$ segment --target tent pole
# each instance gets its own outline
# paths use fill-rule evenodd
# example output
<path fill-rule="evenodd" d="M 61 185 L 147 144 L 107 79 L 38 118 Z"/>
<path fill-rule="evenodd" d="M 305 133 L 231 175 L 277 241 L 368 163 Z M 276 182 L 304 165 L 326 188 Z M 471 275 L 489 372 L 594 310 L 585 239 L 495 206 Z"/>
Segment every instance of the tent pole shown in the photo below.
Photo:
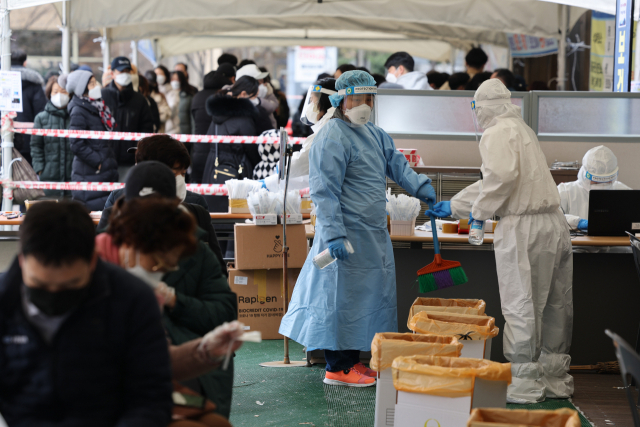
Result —
<path fill-rule="evenodd" d="M 131 42 L 131 48 L 132 52 L 131 57 L 131 61 L 133 65 L 138 66 L 138 48 L 137 41 L 133 40 Z"/>
<path fill-rule="evenodd" d="M 558 67 L 557 72 L 557 90 L 561 91 L 565 91 L 566 71 L 566 45 L 567 33 L 568 11 L 568 6 L 564 5 L 559 5 L 558 16 L 560 36 L 557 60 Z"/>
<path fill-rule="evenodd" d="M 103 58 L 103 73 L 107 72 L 110 65 L 110 47 L 108 35 L 108 30 L 105 26 L 102 31 L 103 34 L 101 42 L 101 47 Z"/>
<path fill-rule="evenodd" d="M 78 64 L 79 62 L 79 41 L 78 32 L 73 30 L 72 35 L 72 49 L 71 60 L 74 64 Z"/>
<path fill-rule="evenodd" d="M 61 50 L 62 62 L 62 72 L 68 74 L 70 71 L 70 30 L 69 26 L 70 8 L 70 3 L 64 0 L 62 3 L 62 46 Z"/>
<path fill-rule="evenodd" d="M 0 14 L 2 21 L 2 40 L 1 71 L 10 71 L 11 67 L 11 40 L 10 17 L 10 13 L 8 9 L 8 0 L 0 0 Z M 13 132 L 2 132 L 2 162 L 3 180 L 12 181 L 12 160 L 14 143 L 13 142 Z M 12 190 L 3 188 L 3 192 L 2 211 L 11 211 L 13 207 L 13 201 Z M 1 111 L 3 118 L 10 111 Z"/>

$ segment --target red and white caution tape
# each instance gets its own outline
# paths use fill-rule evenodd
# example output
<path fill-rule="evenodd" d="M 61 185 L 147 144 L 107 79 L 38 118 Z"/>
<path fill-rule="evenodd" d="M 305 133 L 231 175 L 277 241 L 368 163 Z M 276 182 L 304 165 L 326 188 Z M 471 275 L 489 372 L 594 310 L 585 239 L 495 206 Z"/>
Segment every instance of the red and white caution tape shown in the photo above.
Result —
<path fill-rule="evenodd" d="M 54 182 L 32 181 L 3 181 L 3 190 L 5 198 L 14 189 L 31 189 L 54 190 L 94 191 L 114 191 L 125 187 L 125 183 L 99 182 Z M 225 184 L 186 184 L 187 191 L 203 195 L 224 196 L 228 196 L 228 191 Z M 309 194 L 309 188 L 299 190 L 302 197 Z"/>
<path fill-rule="evenodd" d="M 151 133 L 117 132 L 97 131 L 54 129 L 37 129 L 29 128 L 15 127 L 10 118 L 6 120 L 6 128 L 11 130 L 16 133 L 31 135 L 56 137 L 65 138 L 90 139 L 122 141 L 135 141 L 159 134 Z M 171 134 L 168 135 L 183 143 L 212 143 L 235 144 L 279 144 L 279 138 L 275 137 L 255 136 L 241 136 L 207 135 Z M 307 138 L 289 138 L 288 142 L 292 145 L 301 145 Z M 2 122 L 5 123 L 5 117 Z"/>

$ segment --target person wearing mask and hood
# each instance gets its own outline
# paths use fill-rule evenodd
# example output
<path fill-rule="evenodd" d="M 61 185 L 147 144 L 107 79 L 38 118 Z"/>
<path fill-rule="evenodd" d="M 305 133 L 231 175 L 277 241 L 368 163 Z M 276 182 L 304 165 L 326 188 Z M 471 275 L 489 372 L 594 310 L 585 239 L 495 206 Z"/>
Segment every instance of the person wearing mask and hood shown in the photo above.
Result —
<path fill-rule="evenodd" d="M 316 135 L 309 154 L 310 195 L 317 209 L 316 231 L 314 242 L 294 289 L 289 309 L 282 320 L 279 332 L 310 349 L 323 349 L 327 363 L 324 384 L 363 387 L 375 385 L 376 373 L 359 362 L 360 351 L 370 351 L 373 337 L 377 332 L 397 332 L 397 318 L 396 277 L 393 250 L 387 229 L 386 192 L 387 177 L 392 179 L 411 194 L 422 200 L 435 201 L 436 194 L 427 175 L 419 175 L 411 169 L 405 157 L 397 150 L 391 137 L 379 127 L 369 122 L 377 90 L 373 77 L 365 72 L 357 70 L 343 73 L 334 84 L 338 93 L 328 96 L 335 110 L 332 119 Z M 321 270 L 314 265 L 313 258 L 327 248 L 337 261 Z"/>
<path fill-rule="evenodd" d="M 259 118 L 259 114 L 256 107 L 259 84 L 255 78 L 248 76 L 244 76 L 239 78 L 227 93 L 222 93 L 208 98 L 206 104 L 207 111 L 211 116 L 212 120 L 207 135 L 226 135 L 255 136 L 259 135 L 256 123 Z M 260 161 L 257 144 L 209 144 L 209 152 L 203 175 L 203 182 L 211 184 L 224 182 L 230 179 L 241 179 L 252 176 L 253 169 Z M 207 199 L 212 212 L 228 212 L 228 196 L 212 196 Z"/>
<path fill-rule="evenodd" d="M 274 114 L 279 106 L 279 102 L 277 98 L 274 94 L 272 86 L 264 80 L 270 75 L 267 71 L 263 71 L 254 64 L 248 64 L 240 68 L 236 73 L 236 80 L 244 76 L 249 76 L 254 78 L 259 81 L 258 95 L 257 93 L 258 106 L 265 110 L 271 126 L 267 129 L 260 129 L 262 131 L 276 128 L 277 124 Z"/>
<path fill-rule="evenodd" d="M 33 135 L 31 139 L 31 148 L 32 166 L 41 181 L 67 182 L 71 181 L 73 154 L 70 147 L 69 139 L 52 136 Z M 44 110 L 35 117 L 34 124 L 34 129 L 68 129 L 70 124 L 70 117 L 67 108 L 70 98 L 69 94 L 60 84 L 66 81 L 67 75 L 61 76 L 52 76 L 47 83 L 45 94 L 49 101 Z M 71 196 L 70 191 L 54 190 L 45 190 L 45 195 L 55 197 Z"/>
<path fill-rule="evenodd" d="M 403 88 L 409 90 L 432 90 L 427 79 L 426 74 L 418 71 L 414 71 L 414 58 L 406 52 L 396 52 L 387 59 L 384 66 L 387 71 L 386 79 L 387 83 L 382 83 L 379 88 L 384 88 L 388 86 L 394 88 L 387 84 L 389 83 L 399 85 Z"/>
<path fill-rule="evenodd" d="M 102 89 L 91 72 L 78 70 L 69 74 L 66 84 L 66 89 L 72 98 L 68 106 L 70 118 L 69 130 L 100 131 L 114 131 L 116 123 L 109 108 L 102 99 Z M 118 166 L 113 149 L 113 141 L 76 138 L 70 138 L 70 147 L 74 157 L 72 167 L 72 181 L 83 182 L 118 182 Z M 72 198 L 85 204 L 92 211 L 102 210 L 110 192 L 96 191 L 85 191 L 73 190 Z"/>
<path fill-rule="evenodd" d="M 570 227 L 583 231 L 588 231 L 589 196 L 591 190 L 631 190 L 631 188 L 617 180 L 618 174 L 618 164 L 616 155 L 607 147 L 601 145 L 588 150 L 582 160 L 582 165 L 578 173 L 578 179 L 575 181 L 562 183 L 558 185 L 561 202 L 560 206 Z M 605 247 L 586 247 L 584 248 L 575 248 L 573 252 L 607 252 L 616 251 L 617 248 Z M 626 252 L 631 248 L 621 248 Z"/>
<path fill-rule="evenodd" d="M 160 121 L 160 125 L 157 131 L 159 133 L 165 133 L 165 126 L 166 122 L 171 116 L 171 110 L 165 96 L 160 92 L 157 81 L 158 75 L 152 71 L 146 71 L 145 76 L 149 85 L 149 95 L 155 102 L 158 108 L 158 112 Z"/>
<path fill-rule="evenodd" d="M 105 103 L 110 109 L 117 124 L 117 128 L 112 130 L 120 132 L 154 133 L 154 120 L 148 103 L 143 95 L 135 91 L 133 87 L 134 75 L 137 80 L 137 73 L 133 73 L 133 69 L 129 59 L 122 56 L 114 58 L 111 64 L 111 70 L 114 80 L 102 89 L 102 96 Z M 134 164 L 133 155 L 127 151 L 130 147 L 135 147 L 136 141 L 115 141 L 113 145 L 121 175 L 125 175 L 127 170 Z"/>
<path fill-rule="evenodd" d="M 234 68 L 227 64 L 223 64 L 217 71 L 213 71 L 204 76 L 204 89 L 196 94 L 193 98 L 191 106 L 191 114 L 194 120 L 194 134 L 199 135 L 205 135 L 207 132 L 211 123 L 211 116 L 207 113 L 206 104 L 208 98 L 218 93 L 222 87 L 233 84 L 224 74 L 220 69 L 229 67 Z M 191 158 L 192 160 L 190 176 L 190 183 L 202 183 L 203 174 L 210 147 L 206 144 L 192 144 L 191 151 Z"/>
<path fill-rule="evenodd" d="M 535 133 L 523 120 L 520 108 L 511 103 L 511 94 L 499 79 L 490 79 L 481 84 L 474 96 L 472 106 L 476 128 L 485 129 L 478 147 L 482 158 L 482 179 L 463 190 L 450 201 L 439 202 L 425 214 L 436 217 L 468 218 L 485 221 L 496 215 L 500 217 L 494 239 L 495 254 L 502 311 L 505 320 L 503 349 L 505 358 L 511 363 L 512 381 L 507 390 L 507 399 L 509 403 L 526 404 L 539 402 L 549 398 L 569 398 L 573 392 L 573 378 L 568 374 L 571 358 L 569 354 L 572 339 L 573 317 L 572 283 L 573 279 L 573 255 L 569 229 L 560 209 L 560 196 Z"/>
<path fill-rule="evenodd" d="M 338 92 L 335 89 L 335 79 L 331 78 L 326 78 L 317 81 L 314 85 L 310 86 L 305 101 L 300 120 L 311 128 L 314 133 L 305 140 L 301 150 L 294 152 L 291 159 L 291 163 L 289 189 L 301 189 L 309 187 L 309 154 L 317 134 L 334 116 L 335 110 L 330 101 L 329 96 Z M 284 182 L 278 183 L 278 174 L 273 174 L 263 179 L 263 186 L 270 191 L 277 191 L 282 187 L 283 189 Z"/>

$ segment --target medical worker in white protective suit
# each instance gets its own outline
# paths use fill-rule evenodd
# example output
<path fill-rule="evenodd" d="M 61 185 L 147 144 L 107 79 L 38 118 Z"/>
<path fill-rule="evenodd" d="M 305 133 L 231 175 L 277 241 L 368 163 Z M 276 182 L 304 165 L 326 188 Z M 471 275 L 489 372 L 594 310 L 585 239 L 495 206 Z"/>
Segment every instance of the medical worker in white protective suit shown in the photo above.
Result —
<path fill-rule="evenodd" d="M 335 111 L 329 99 L 329 95 L 337 93 L 335 89 L 335 79 L 331 78 L 326 78 L 318 81 L 309 88 L 300 119 L 304 124 L 309 125 L 314 133 L 305 140 L 301 150 L 293 153 L 291 160 L 291 165 L 289 179 L 289 190 L 295 190 L 303 189 L 309 187 L 309 155 L 312 145 L 319 130 L 331 120 Z M 282 181 L 279 184 L 278 174 L 275 174 L 263 179 L 264 187 L 271 191 L 277 191 L 284 188 L 286 182 Z"/>
<path fill-rule="evenodd" d="M 631 190 L 631 188 L 618 181 L 618 165 L 616 155 L 608 148 L 601 145 L 587 151 L 583 158 L 577 181 L 562 183 L 558 185 L 561 202 L 561 208 L 564 213 L 570 228 L 586 231 L 588 227 L 589 195 L 591 190 Z M 604 251 L 610 251 L 607 247 Z"/>
<path fill-rule="evenodd" d="M 560 197 L 535 133 L 523 121 L 520 108 L 510 102 L 510 93 L 499 79 L 491 79 L 481 84 L 474 97 L 475 109 L 478 125 L 485 129 L 479 147 L 482 160 L 483 179 L 459 193 L 449 202 L 439 202 L 429 214 L 440 217 L 451 215 L 458 218 L 472 217 L 479 220 L 486 220 L 496 215 L 501 217 L 493 237 L 502 309 L 506 322 L 504 330 L 504 355 L 512 364 L 513 381 L 508 390 L 508 401 L 514 403 L 534 403 L 548 398 L 567 398 L 573 394 L 573 379 L 568 373 L 570 362 L 569 352 L 572 336 L 573 309 L 572 292 L 572 251 L 568 226 L 560 209 Z"/>
<path fill-rule="evenodd" d="M 377 332 L 397 332 L 397 308 L 395 263 L 386 221 L 386 180 L 387 176 L 422 201 L 435 200 L 435 192 L 428 177 L 414 172 L 387 133 L 369 121 L 377 89 L 373 77 L 364 71 L 347 71 L 337 79 L 335 87 L 339 92 L 329 97 L 335 110 L 333 118 L 317 133 L 309 154 L 310 195 L 317 208 L 316 232 L 312 248 L 297 281 L 289 308 L 281 323 L 280 333 L 306 346 L 308 350 L 324 349 L 327 364 L 324 382 L 328 384 L 361 387 L 374 386 L 376 373 L 359 362 L 359 351 L 370 351 L 372 339 Z M 320 271 L 311 260 L 326 248 L 337 261 Z M 348 253 L 349 242 L 354 252 Z"/>

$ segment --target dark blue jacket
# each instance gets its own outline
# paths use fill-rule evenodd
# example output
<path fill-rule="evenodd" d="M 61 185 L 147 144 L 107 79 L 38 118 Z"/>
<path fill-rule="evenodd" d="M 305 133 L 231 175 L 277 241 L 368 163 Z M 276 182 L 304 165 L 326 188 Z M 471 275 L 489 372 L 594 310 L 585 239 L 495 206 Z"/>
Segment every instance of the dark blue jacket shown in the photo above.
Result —
<path fill-rule="evenodd" d="M 43 77 L 36 71 L 32 69 L 19 66 L 12 66 L 10 70 L 21 72 L 23 111 L 18 113 L 15 121 L 20 122 L 33 122 L 37 114 L 43 111 L 47 102 L 43 87 L 45 84 Z M 14 145 L 26 160 L 31 163 L 30 143 L 31 135 L 14 134 Z"/>
<path fill-rule="evenodd" d="M 87 300 L 66 319 L 49 345 L 23 314 L 21 299 L 22 273 L 17 258 L 0 282 L 0 412 L 10 426 L 52 426 L 61 427 L 92 426 L 96 427 L 117 426 L 164 427 L 170 422 L 172 407 L 172 387 L 168 346 L 157 301 L 150 287 L 118 267 L 99 261 L 90 284 L 91 289 Z"/>
<path fill-rule="evenodd" d="M 70 138 L 70 145 L 74 158 L 72 168 L 72 180 L 88 182 L 118 182 L 118 166 L 113 149 L 113 141 L 103 140 Z M 105 129 L 100 118 L 98 110 L 88 100 L 80 98 L 74 95 L 68 106 L 70 117 L 70 130 L 85 130 L 104 131 Z M 72 195 L 74 199 L 82 202 L 91 210 L 97 211 L 103 209 L 110 192 L 86 191 L 73 191 Z"/>

